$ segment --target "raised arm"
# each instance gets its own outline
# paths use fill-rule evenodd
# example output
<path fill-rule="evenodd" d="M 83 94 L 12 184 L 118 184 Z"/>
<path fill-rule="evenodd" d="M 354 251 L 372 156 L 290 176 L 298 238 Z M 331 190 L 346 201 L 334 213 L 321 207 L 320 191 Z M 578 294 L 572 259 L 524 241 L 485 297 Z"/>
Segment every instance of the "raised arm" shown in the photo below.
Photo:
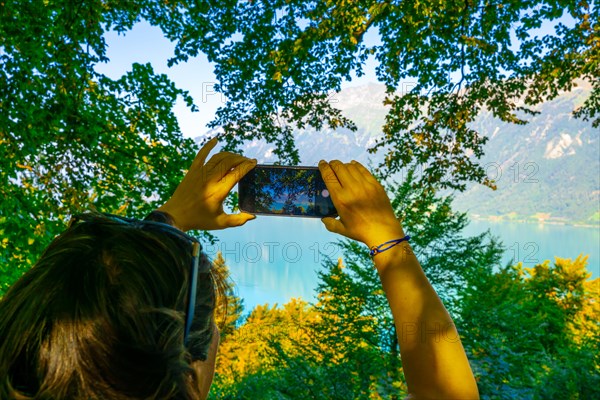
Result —
<path fill-rule="evenodd" d="M 374 256 L 374 262 L 390 305 L 398 336 L 403 367 L 409 391 L 409 399 L 479 399 L 476 383 L 460 339 L 450 316 L 425 275 L 409 245 L 406 241 Z M 361 242 L 370 247 L 377 246 L 390 240 L 403 238 L 405 234 L 400 223 L 396 218 L 385 190 L 363 165 L 354 161 L 347 165 L 335 160 L 328 163 L 323 161 L 318 165 L 339 215 L 339 219 L 324 218 L 323 222 L 328 230 Z"/>

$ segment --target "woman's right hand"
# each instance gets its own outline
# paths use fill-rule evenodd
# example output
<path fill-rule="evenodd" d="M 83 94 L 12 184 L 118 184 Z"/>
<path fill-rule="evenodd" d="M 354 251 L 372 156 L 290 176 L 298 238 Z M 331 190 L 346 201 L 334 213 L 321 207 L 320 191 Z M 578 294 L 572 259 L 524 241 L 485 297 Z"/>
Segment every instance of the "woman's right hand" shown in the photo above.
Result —
<path fill-rule="evenodd" d="M 400 223 L 395 216 L 389 199 L 383 187 L 363 165 L 355 161 L 345 164 L 337 160 L 329 162 L 321 161 L 319 167 L 322 176 L 338 213 L 339 219 L 328 217 L 321 219 L 328 230 L 361 242 L 370 247 L 379 245 L 389 240 L 401 238 L 405 236 Z"/>

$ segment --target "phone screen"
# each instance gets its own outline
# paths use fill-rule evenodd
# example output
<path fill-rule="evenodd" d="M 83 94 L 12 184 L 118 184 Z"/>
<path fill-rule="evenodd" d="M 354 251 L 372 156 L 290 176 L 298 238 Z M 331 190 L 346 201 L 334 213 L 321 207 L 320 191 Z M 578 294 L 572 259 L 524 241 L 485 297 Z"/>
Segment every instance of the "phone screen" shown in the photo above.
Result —
<path fill-rule="evenodd" d="M 239 202 L 240 210 L 255 214 L 310 217 L 316 217 L 335 216 L 337 213 L 319 171 L 317 167 L 293 167 L 262 165 L 258 165 L 238 182 Z"/>

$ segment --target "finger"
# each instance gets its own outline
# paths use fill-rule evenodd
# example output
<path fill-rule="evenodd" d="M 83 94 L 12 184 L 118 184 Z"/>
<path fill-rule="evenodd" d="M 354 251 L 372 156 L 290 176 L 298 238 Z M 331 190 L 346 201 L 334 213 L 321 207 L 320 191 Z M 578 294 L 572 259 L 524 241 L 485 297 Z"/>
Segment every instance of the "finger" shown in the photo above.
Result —
<path fill-rule="evenodd" d="M 227 152 L 219 152 L 211 157 L 204 167 L 207 173 L 212 174 L 216 171 L 220 178 L 222 176 L 227 172 L 223 170 L 223 166 L 222 164 L 223 160 L 233 157 L 244 157 L 238 154 Z M 220 170 L 223 173 L 219 173 Z"/>
<path fill-rule="evenodd" d="M 329 164 L 326 161 L 322 160 L 319 163 L 319 169 L 324 182 L 329 192 L 331 193 L 339 191 L 341 187 L 340 183 L 335 173 Z"/>
<path fill-rule="evenodd" d="M 236 166 L 231 170 L 219 181 L 219 185 L 224 193 L 225 194 L 229 192 L 242 178 L 244 176 L 256 166 L 258 160 L 252 159 L 247 159 Z"/>
<path fill-rule="evenodd" d="M 190 168 L 190 169 L 194 168 L 198 168 L 204 165 L 206 159 L 211 150 L 215 147 L 218 142 L 217 137 L 214 137 L 205 144 L 200 150 L 196 156 Z"/>
<path fill-rule="evenodd" d="M 351 163 L 354 167 L 361 175 L 362 177 L 368 181 L 377 181 L 375 178 L 367 168 L 360 163 L 352 159 Z"/>
<path fill-rule="evenodd" d="M 338 179 L 342 187 L 350 187 L 356 185 L 356 180 L 351 174 L 348 170 L 348 166 L 338 160 L 333 160 L 328 164 L 330 164 Z"/>
<path fill-rule="evenodd" d="M 341 235 L 346 236 L 346 230 L 343 224 L 340 220 L 330 217 L 326 217 L 321 219 L 327 230 L 331 232 L 337 233 Z"/>
<path fill-rule="evenodd" d="M 346 170 L 353 180 L 357 182 L 363 182 L 365 178 L 364 178 L 362 174 L 355 165 L 353 162 L 344 165 Z"/>
<path fill-rule="evenodd" d="M 239 154 L 230 153 L 226 153 L 226 154 L 218 158 L 215 165 L 214 165 L 207 171 L 208 175 L 208 179 L 215 181 L 220 181 L 227 175 L 235 168 L 239 165 L 247 161 L 252 160 Z M 210 162 L 212 165 L 212 158 Z"/>
<path fill-rule="evenodd" d="M 243 212 L 236 214 L 222 214 L 219 218 L 219 224 L 221 228 L 235 227 L 244 225 L 247 221 L 255 219 L 256 217 L 255 215 Z"/>
<path fill-rule="evenodd" d="M 220 179 L 229 174 L 238 166 L 243 163 L 249 161 L 255 161 L 253 160 L 241 155 L 235 154 L 231 154 L 226 157 L 222 159 L 216 171 L 218 172 L 217 175 Z"/>

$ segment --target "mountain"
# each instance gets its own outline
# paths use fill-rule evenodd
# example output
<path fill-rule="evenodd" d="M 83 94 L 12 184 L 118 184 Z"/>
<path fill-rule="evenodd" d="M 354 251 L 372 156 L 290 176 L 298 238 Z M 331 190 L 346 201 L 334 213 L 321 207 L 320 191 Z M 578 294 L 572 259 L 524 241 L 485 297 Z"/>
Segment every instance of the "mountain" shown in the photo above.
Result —
<path fill-rule="evenodd" d="M 377 137 L 381 135 L 381 128 L 384 123 L 387 110 L 382 104 L 385 94 L 385 86 L 377 84 L 369 84 L 364 86 L 346 89 L 330 97 L 330 102 L 337 108 L 343 111 L 345 115 L 351 118 L 357 126 L 357 131 L 353 132 L 347 129 L 325 129 L 318 131 L 311 129 L 295 132 L 295 139 L 301 160 L 301 165 L 316 166 L 321 159 L 337 159 L 345 161 L 356 160 L 366 164 L 372 159 L 375 164 L 384 159 L 378 155 L 369 154 L 366 150 L 374 144 Z M 259 163 L 274 163 L 277 157 L 271 153 L 274 146 L 263 141 L 254 140 L 243 147 L 243 154 L 249 157 L 257 158 Z M 218 133 L 218 128 L 206 133 L 205 136 L 211 137 Z M 201 137 L 195 140 L 200 141 Z"/>
<path fill-rule="evenodd" d="M 553 100 L 537 107 L 538 115 L 530 117 L 528 125 L 514 125 L 500 122 L 488 112 L 482 113 L 473 125 L 475 129 L 489 137 L 481 164 L 488 167 L 488 177 L 497 176 L 497 190 L 493 191 L 480 185 L 472 185 L 464 192 L 456 196 L 455 207 L 460 210 L 467 211 L 475 217 L 484 217 L 598 225 L 600 221 L 600 130 L 591 126 L 591 122 L 573 118 L 571 114 L 590 95 L 591 87 L 582 81 L 579 86 Z"/>
<path fill-rule="evenodd" d="M 489 137 L 481 163 L 486 169 L 489 177 L 496 180 L 497 187 L 495 191 L 478 184 L 470 184 L 464 193 L 455 193 L 454 207 L 460 211 L 466 211 L 474 218 L 530 220 L 560 223 L 600 225 L 600 130 L 591 126 L 591 122 L 573 118 L 571 112 L 585 101 L 591 91 L 591 85 L 581 81 L 572 91 L 564 93 L 554 100 L 537 106 L 538 115 L 525 117 L 530 122 L 525 125 L 514 125 L 501 122 L 489 112 L 483 111 L 473 123 L 473 127 L 479 132 Z M 378 84 L 371 84 L 345 89 L 331 97 L 330 101 L 356 123 L 358 130 L 353 132 L 346 129 L 314 131 L 308 130 L 296 132 L 296 142 L 301 158 L 301 165 L 316 165 L 320 159 L 356 160 L 374 166 L 383 160 L 383 154 L 370 155 L 366 149 L 372 146 L 380 135 L 387 109 L 382 103 L 385 96 L 385 86 Z M 244 154 L 258 159 L 260 163 L 271 163 L 277 160 L 272 153 L 272 146 L 260 141 L 253 141 L 245 146 Z"/>

